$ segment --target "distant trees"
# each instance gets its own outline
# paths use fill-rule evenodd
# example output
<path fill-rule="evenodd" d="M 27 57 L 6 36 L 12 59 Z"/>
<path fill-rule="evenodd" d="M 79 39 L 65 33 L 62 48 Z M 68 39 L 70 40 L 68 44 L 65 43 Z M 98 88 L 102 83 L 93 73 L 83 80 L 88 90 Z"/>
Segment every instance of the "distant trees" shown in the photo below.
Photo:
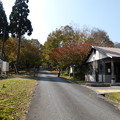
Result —
<path fill-rule="evenodd" d="M 117 48 L 120 48 L 120 43 L 115 43 L 115 45 L 113 45 Z"/>
<path fill-rule="evenodd" d="M 8 28 L 8 23 L 5 11 L 3 7 L 3 5 L 1 1 L 0 2 L 0 38 L 2 41 L 1 54 L 2 57 L 4 54 L 4 43 L 8 38 L 9 31 Z"/>
<path fill-rule="evenodd" d="M 22 43 L 21 50 L 20 65 L 21 68 L 25 68 L 29 69 L 34 67 L 39 68 L 40 64 L 41 66 L 42 60 L 42 45 L 38 42 L 40 41 L 36 40 L 32 39 L 33 40 L 27 40 Z"/>
<path fill-rule="evenodd" d="M 93 29 L 91 32 L 91 34 L 89 38 L 90 40 L 91 38 L 91 42 L 92 42 L 99 45 L 100 46 L 106 46 L 113 47 L 114 45 L 114 44 L 110 39 L 106 32 L 102 30 L 98 29 Z"/>
<path fill-rule="evenodd" d="M 27 18 L 29 14 L 29 11 L 27 3 L 28 3 L 28 0 L 16 0 L 15 4 L 12 9 L 12 11 L 10 17 L 10 31 L 13 37 L 17 37 L 18 39 L 18 49 L 17 60 L 16 65 L 17 63 L 17 69 L 18 67 L 20 56 L 21 40 L 21 36 L 25 34 L 26 33 L 28 34 L 26 35 L 31 35 L 33 30 L 31 24 L 30 20 Z"/>
<path fill-rule="evenodd" d="M 44 45 L 44 49 L 43 51 L 44 57 L 49 66 L 57 66 L 57 65 L 61 67 L 61 68 L 66 67 L 73 64 L 81 65 L 83 60 L 84 60 L 91 46 L 91 45 L 100 46 L 114 46 L 113 42 L 109 39 L 109 37 L 105 31 L 98 29 L 94 29 L 90 30 L 90 29 L 77 30 L 72 27 L 67 25 L 68 26 L 63 26 L 59 29 L 57 29 L 48 35 L 47 41 L 46 41 Z"/>
<path fill-rule="evenodd" d="M 41 64 L 43 59 L 42 58 L 42 51 L 43 47 L 39 42 L 37 39 L 28 40 L 24 37 L 22 36 L 26 33 L 28 34 L 26 35 L 31 35 L 33 30 L 31 23 L 32 22 L 28 19 L 29 11 L 27 3 L 30 1 L 28 0 L 16 0 L 11 12 L 10 17 L 10 22 L 8 25 L 7 19 L 3 6 L 2 2 L 0 0 L 0 40 L 3 40 L 1 41 L 0 42 L 0 47 L 2 50 L 1 54 L 3 57 L 3 53 L 4 55 L 5 60 L 9 61 L 10 65 L 13 68 L 11 69 L 16 68 L 16 64 L 17 64 L 17 68 L 25 69 L 29 69 L 33 67 L 39 67 Z M 9 33 L 13 34 L 12 35 L 12 37 L 8 37 Z M 5 52 L 4 49 L 4 43 L 6 40 L 5 47 Z M 16 69 L 16 72 L 18 72 L 18 69 Z M 21 52 L 21 56 L 20 54 Z M 19 63 L 19 67 L 18 65 Z"/>
<path fill-rule="evenodd" d="M 9 62 L 13 64 L 17 64 L 17 68 L 30 68 L 35 66 L 39 66 L 43 61 L 52 67 L 54 66 L 58 66 L 62 68 L 75 64 L 80 65 L 78 66 L 82 65 L 83 61 L 87 54 L 89 50 L 91 45 L 102 46 L 110 46 L 110 47 L 114 46 L 113 42 L 109 39 L 109 37 L 105 31 L 98 29 L 85 29 L 81 30 L 75 29 L 71 26 L 68 25 L 60 27 L 61 28 L 57 29 L 49 34 L 47 40 L 43 47 L 39 42 L 39 41 L 34 39 L 30 40 L 26 40 L 23 36 L 27 33 L 27 35 L 31 35 L 33 30 L 31 23 L 32 22 L 28 19 L 29 11 L 27 3 L 28 5 L 29 0 L 16 0 L 11 12 L 10 17 L 10 24 L 8 24 L 6 15 L 1 1 L 0 2 L 0 38 L 2 42 L 0 40 L 0 44 L 2 49 L 1 55 L 5 57 Z M 5 47 L 6 51 L 4 51 L 4 43 L 6 40 Z M 8 38 L 9 33 L 13 36 Z M 20 55 L 21 52 L 21 57 Z"/>
<path fill-rule="evenodd" d="M 42 47 L 44 47 L 40 44 L 38 40 L 28 40 L 24 38 L 22 38 L 21 41 L 21 53 L 19 65 L 20 69 L 24 70 L 28 69 L 28 70 L 34 67 L 36 67 L 36 68 L 40 66 L 42 63 Z M 5 56 L 6 60 L 10 63 L 10 66 L 11 68 L 16 70 L 15 65 L 15 64 L 17 57 L 17 42 L 15 38 L 9 37 L 10 38 L 6 41 L 5 46 Z M 0 47 L 1 49 L 2 42 L 0 42 Z"/>
<path fill-rule="evenodd" d="M 50 55 L 50 60 L 51 58 L 54 62 L 54 65 L 58 66 L 56 65 L 58 65 L 62 68 L 69 67 L 67 66 L 74 65 L 78 65 L 80 66 L 83 62 L 83 60 L 86 56 L 91 46 L 87 44 L 65 44 L 64 46 L 53 49 L 52 52 L 48 55 Z"/>

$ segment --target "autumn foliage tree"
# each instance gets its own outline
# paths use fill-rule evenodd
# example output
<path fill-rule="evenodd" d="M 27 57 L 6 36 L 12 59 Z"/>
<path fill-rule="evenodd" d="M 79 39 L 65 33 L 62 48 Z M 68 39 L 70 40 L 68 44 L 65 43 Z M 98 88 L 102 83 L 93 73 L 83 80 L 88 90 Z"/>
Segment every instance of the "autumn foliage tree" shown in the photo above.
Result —
<path fill-rule="evenodd" d="M 41 65 L 42 61 L 42 53 L 41 48 L 42 50 L 42 45 L 40 44 L 38 40 L 33 40 L 35 39 L 28 40 L 24 38 L 22 38 L 21 41 L 21 52 L 20 61 L 19 66 L 20 64 L 20 70 L 29 70 L 34 67 L 39 67 Z M 12 37 L 8 37 L 10 38 L 5 42 L 5 56 L 6 60 L 10 63 L 10 69 L 12 70 L 16 70 L 15 67 L 15 63 L 17 56 L 17 42 L 15 38 Z M 0 48 L 2 47 L 2 43 L 0 40 Z"/>
<path fill-rule="evenodd" d="M 67 25 L 68 26 L 63 26 L 59 29 L 57 29 L 48 35 L 48 36 L 47 40 L 44 45 L 44 49 L 43 51 L 44 57 L 49 66 L 56 66 L 56 63 L 61 66 L 64 67 L 64 66 L 68 66 L 72 64 L 79 64 L 79 66 L 81 62 L 84 61 L 84 58 L 89 50 L 90 46 L 94 45 L 95 46 L 107 46 L 111 47 L 115 45 L 113 43 L 110 39 L 106 32 L 102 30 L 98 29 L 94 29 L 90 30 L 90 29 L 77 30 L 72 27 Z"/>
<path fill-rule="evenodd" d="M 54 62 L 54 64 L 58 65 L 62 68 L 72 65 L 76 65 L 81 66 L 83 62 L 83 60 L 86 56 L 88 52 L 89 51 L 91 46 L 88 44 L 65 44 L 64 46 L 53 49 L 50 55 L 50 57 Z"/>
<path fill-rule="evenodd" d="M 42 60 L 42 53 L 41 48 L 42 50 L 42 45 L 39 43 L 35 44 L 37 43 L 33 40 L 27 40 L 22 44 L 21 51 L 20 64 L 21 68 L 29 69 L 34 67 L 39 68 L 40 64 L 41 66 Z"/>

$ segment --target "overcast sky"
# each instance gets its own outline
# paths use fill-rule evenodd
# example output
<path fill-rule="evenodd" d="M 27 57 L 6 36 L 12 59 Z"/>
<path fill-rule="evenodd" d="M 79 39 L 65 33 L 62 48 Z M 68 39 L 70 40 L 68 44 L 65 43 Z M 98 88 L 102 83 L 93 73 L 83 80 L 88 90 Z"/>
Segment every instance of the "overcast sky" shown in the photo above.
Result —
<path fill-rule="evenodd" d="M 29 0 L 29 3 L 28 3 L 30 11 L 29 18 L 31 20 L 32 24 L 34 30 L 32 36 L 31 34 L 30 38 L 38 39 L 43 45 L 46 40 L 48 35 L 48 34 L 55 30 L 57 28 L 61 28 L 59 27 L 67 25 L 71 24 L 74 24 L 80 28 L 80 29 L 84 26 L 89 26 L 87 27 L 93 28 L 95 27 L 106 31 L 110 38 L 113 42 L 120 42 L 120 0 Z M 15 0 L 1 0 L 3 3 L 4 8 L 8 17 L 9 17 L 10 14 L 12 10 L 12 6 L 14 5 Z"/>

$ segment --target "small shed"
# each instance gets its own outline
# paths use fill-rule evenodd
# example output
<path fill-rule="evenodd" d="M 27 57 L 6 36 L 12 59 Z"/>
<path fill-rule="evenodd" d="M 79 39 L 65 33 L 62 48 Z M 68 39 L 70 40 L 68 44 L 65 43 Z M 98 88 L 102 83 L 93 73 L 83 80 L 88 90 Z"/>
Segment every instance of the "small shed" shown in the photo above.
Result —
<path fill-rule="evenodd" d="M 9 63 L 5 61 L 4 62 L 2 58 L 0 58 L 0 73 L 8 72 L 9 70 Z"/>
<path fill-rule="evenodd" d="M 87 70 L 86 72 L 85 79 L 87 81 L 97 82 L 114 83 L 120 83 L 120 48 L 104 47 L 92 46 L 92 47 L 85 61 Z"/>

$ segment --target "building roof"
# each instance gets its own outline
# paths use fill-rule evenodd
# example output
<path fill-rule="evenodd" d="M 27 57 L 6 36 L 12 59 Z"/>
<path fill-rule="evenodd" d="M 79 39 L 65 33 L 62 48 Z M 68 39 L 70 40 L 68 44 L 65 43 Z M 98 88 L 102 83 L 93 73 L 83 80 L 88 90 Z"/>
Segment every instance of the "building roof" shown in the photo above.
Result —
<path fill-rule="evenodd" d="M 98 51 L 102 54 L 110 58 L 120 58 L 120 48 L 107 47 L 103 47 L 93 46 L 92 47 L 90 51 L 85 59 L 84 63 L 85 62 L 89 59 L 89 58 L 93 51 L 93 50 L 97 50 Z"/>
<path fill-rule="evenodd" d="M 107 56 L 111 58 L 116 57 L 120 57 L 120 48 L 106 47 L 104 47 L 92 46 L 92 49 L 95 49 Z"/>

